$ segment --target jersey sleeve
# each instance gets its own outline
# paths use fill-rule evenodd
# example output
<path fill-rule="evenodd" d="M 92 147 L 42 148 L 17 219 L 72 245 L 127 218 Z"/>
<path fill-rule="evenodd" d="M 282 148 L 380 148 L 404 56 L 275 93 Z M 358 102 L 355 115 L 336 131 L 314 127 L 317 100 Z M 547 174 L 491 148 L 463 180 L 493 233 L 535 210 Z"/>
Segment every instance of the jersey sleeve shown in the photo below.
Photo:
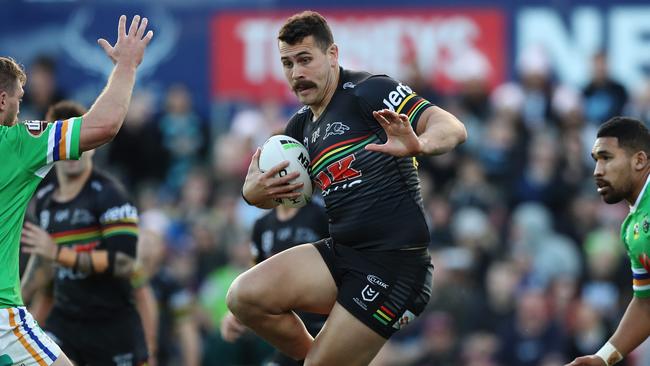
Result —
<path fill-rule="evenodd" d="M 294 115 L 289 121 L 285 128 L 284 134 L 293 138 L 301 142 L 302 144 L 303 138 L 303 133 L 302 128 L 303 126 L 299 117 L 300 113 L 304 113 L 304 107 Z"/>
<path fill-rule="evenodd" d="M 99 221 L 102 237 L 108 251 L 111 252 L 121 252 L 131 257 L 136 258 L 136 253 L 138 234 L 138 213 L 137 209 L 128 198 L 126 192 L 122 187 L 112 184 L 95 182 L 91 182 L 91 187 L 99 191 L 98 209 Z"/>
<path fill-rule="evenodd" d="M 374 120 L 372 112 L 384 109 L 388 109 L 400 114 L 406 114 L 414 130 L 416 130 L 419 117 L 424 110 L 433 104 L 416 94 L 409 86 L 384 75 L 377 75 L 369 78 L 355 87 L 355 93 L 359 99 L 360 106 L 363 112 L 370 120 Z"/>
<path fill-rule="evenodd" d="M 644 218 L 643 223 L 636 222 L 634 217 L 628 215 L 621 227 L 621 240 L 625 246 L 626 252 L 630 261 L 632 280 L 633 296 L 639 298 L 650 298 L 650 274 L 648 270 L 650 267 L 650 259 L 645 249 L 650 243 L 650 223 Z"/>
<path fill-rule="evenodd" d="M 12 127 L 7 135 L 8 140 L 11 142 L 17 157 L 17 163 L 22 165 L 25 169 L 36 175 L 45 176 L 40 170 L 54 162 L 61 160 L 74 160 L 78 159 L 80 155 L 79 146 L 80 132 L 82 120 L 81 116 L 69 119 L 56 121 L 52 123 L 41 121 L 27 121 L 19 123 Z"/>

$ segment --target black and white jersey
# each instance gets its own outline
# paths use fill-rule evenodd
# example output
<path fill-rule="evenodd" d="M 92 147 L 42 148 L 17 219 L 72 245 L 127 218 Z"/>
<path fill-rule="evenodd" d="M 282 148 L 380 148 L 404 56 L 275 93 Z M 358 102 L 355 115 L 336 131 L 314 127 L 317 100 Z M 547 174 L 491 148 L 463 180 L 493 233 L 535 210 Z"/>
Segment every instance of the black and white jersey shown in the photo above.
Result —
<path fill-rule="evenodd" d="M 330 235 L 336 243 L 369 250 L 391 250 L 427 246 L 430 240 L 424 213 L 415 159 L 410 157 L 402 158 L 365 150 L 365 146 L 371 143 L 385 143 L 386 133 L 371 113 L 385 108 L 408 115 L 414 130 L 422 112 L 432 104 L 415 93 L 406 85 L 384 75 L 378 75 L 341 69 L 338 87 L 322 115 L 314 122 L 312 111 L 305 106 L 294 115 L 287 126 L 285 133 L 303 143 L 311 156 L 310 173 L 312 180 L 321 188 L 328 215 Z"/>

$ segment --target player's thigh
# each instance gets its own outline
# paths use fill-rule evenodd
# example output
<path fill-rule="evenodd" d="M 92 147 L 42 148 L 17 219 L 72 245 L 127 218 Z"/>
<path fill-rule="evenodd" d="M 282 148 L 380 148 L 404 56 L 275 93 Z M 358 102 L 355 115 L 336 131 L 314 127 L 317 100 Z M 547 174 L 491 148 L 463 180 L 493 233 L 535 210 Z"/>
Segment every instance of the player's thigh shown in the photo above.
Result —
<path fill-rule="evenodd" d="M 329 269 L 314 244 L 304 244 L 289 249 L 275 255 L 250 269 L 238 277 L 232 284 L 229 295 L 229 303 L 233 300 L 254 303 L 270 312 L 278 313 L 293 309 L 319 313 L 328 313 L 336 300 L 337 288 Z"/>
<path fill-rule="evenodd" d="M 304 365 L 309 366 L 328 365 L 367 366 L 372 360 L 387 340 L 361 322 L 341 305 L 336 302 L 322 330 L 316 338 L 313 346 L 310 350 L 305 361 Z"/>

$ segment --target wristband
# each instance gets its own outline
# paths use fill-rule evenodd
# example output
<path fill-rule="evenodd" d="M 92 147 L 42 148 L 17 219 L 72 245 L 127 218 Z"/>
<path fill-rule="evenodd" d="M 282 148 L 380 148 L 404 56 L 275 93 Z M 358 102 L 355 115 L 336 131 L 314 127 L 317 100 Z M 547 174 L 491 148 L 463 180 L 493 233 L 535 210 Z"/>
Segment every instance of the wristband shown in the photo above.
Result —
<path fill-rule="evenodd" d="M 595 355 L 603 360 L 607 366 L 611 366 L 614 365 L 623 359 L 622 354 L 617 350 L 615 346 L 608 341 L 601 348 Z"/>

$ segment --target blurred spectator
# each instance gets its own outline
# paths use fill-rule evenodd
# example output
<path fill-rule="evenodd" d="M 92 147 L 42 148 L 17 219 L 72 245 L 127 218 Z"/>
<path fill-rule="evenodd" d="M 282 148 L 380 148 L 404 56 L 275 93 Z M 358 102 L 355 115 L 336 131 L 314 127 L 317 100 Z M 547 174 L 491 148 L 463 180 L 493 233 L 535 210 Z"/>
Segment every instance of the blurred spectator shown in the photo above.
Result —
<path fill-rule="evenodd" d="M 46 55 L 41 55 L 36 57 L 29 67 L 28 73 L 27 83 L 24 88 L 25 92 L 21 106 L 20 111 L 21 120 L 43 120 L 48 109 L 52 105 L 64 99 L 65 95 L 59 88 L 56 79 L 56 60 Z"/>
<path fill-rule="evenodd" d="M 498 339 L 492 333 L 474 333 L 469 335 L 462 341 L 461 350 L 461 361 L 459 364 L 466 366 L 497 366 L 496 359 L 496 353 L 498 349 Z"/>
<path fill-rule="evenodd" d="M 632 97 L 632 100 L 627 111 L 630 116 L 635 117 L 645 122 L 646 125 L 650 125 L 650 79 L 648 79 L 635 91 Z"/>
<path fill-rule="evenodd" d="M 155 100 L 151 91 L 143 89 L 135 91 L 124 122 L 119 134 L 107 147 L 108 160 L 117 170 L 123 178 L 128 186 L 134 186 L 149 182 L 160 182 L 163 178 L 168 165 L 168 158 L 161 146 L 161 135 L 154 119 L 155 109 Z"/>
<path fill-rule="evenodd" d="M 550 61 L 545 50 L 539 46 L 533 46 L 526 49 L 521 53 L 517 62 L 517 67 L 524 96 L 522 108 L 522 113 L 523 121 L 528 130 L 534 132 L 545 128 L 551 125 L 552 117 L 551 103 L 553 90 L 551 75 Z"/>
<path fill-rule="evenodd" d="M 612 117 L 622 114 L 628 100 L 628 94 L 623 85 L 613 79 L 609 73 L 606 53 L 602 51 L 595 54 L 592 61 L 592 77 L 588 85 L 584 88 L 583 93 L 585 98 L 584 107 L 585 116 L 588 122 L 597 125 L 599 125 Z"/>
<path fill-rule="evenodd" d="M 511 240 L 512 251 L 525 265 L 531 282 L 544 287 L 548 285 L 553 279 L 564 276 L 576 279 L 581 273 L 581 261 L 577 246 L 567 237 L 557 233 L 553 228 L 552 218 L 549 210 L 540 204 L 532 203 L 526 203 L 517 207 L 512 215 Z"/>
<path fill-rule="evenodd" d="M 158 124 L 162 139 L 162 145 L 170 157 L 166 181 L 168 186 L 172 189 L 178 189 L 193 166 L 203 161 L 206 155 L 207 142 L 207 126 L 193 109 L 190 92 L 184 84 L 174 84 L 167 90 L 164 113 L 160 118 Z"/>
<path fill-rule="evenodd" d="M 165 266 L 165 258 L 164 231 L 167 224 L 167 220 L 162 213 L 151 211 L 142 213 L 140 239 L 138 250 L 138 256 L 145 273 L 150 279 L 150 284 L 158 301 L 159 311 L 159 326 L 157 362 L 159 366 L 176 365 L 198 366 L 201 343 L 196 323 L 194 319 L 195 305 L 192 293 L 178 282 Z"/>
<path fill-rule="evenodd" d="M 541 290 L 534 288 L 526 288 L 519 293 L 515 316 L 503 325 L 499 333 L 500 347 L 498 354 L 498 360 L 502 365 L 531 366 L 546 365 L 547 362 L 554 364 L 559 357 L 560 361 L 567 358 L 563 357 L 566 344 L 565 337 L 560 327 L 550 317 L 547 300 Z"/>

